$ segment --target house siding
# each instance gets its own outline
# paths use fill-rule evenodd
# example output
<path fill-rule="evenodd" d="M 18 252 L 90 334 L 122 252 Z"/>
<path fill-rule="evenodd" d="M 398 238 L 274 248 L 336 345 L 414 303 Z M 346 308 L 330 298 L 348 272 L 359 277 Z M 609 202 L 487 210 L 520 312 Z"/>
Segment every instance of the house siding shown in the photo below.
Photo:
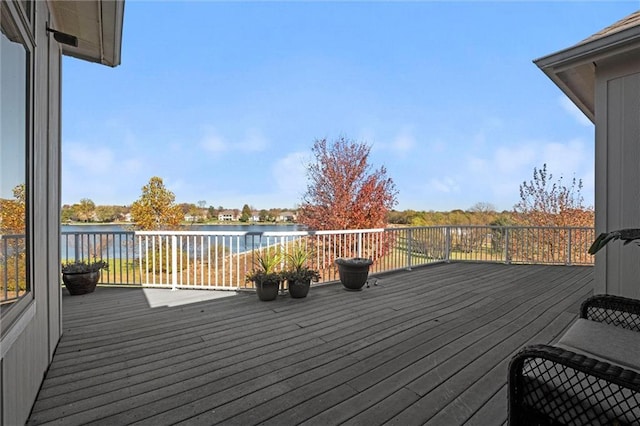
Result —
<path fill-rule="evenodd" d="M 640 54 L 626 54 L 604 62 L 598 63 L 596 75 L 596 185 L 595 197 L 596 211 L 596 229 L 600 232 L 624 228 L 640 228 L 640 113 Z M 609 244 L 604 253 L 596 258 L 595 285 L 595 292 L 614 294 L 636 298 L 640 298 L 640 251 L 631 247 L 626 247 L 621 244 Z"/>
<path fill-rule="evenodd" d="M 30 131 L 32 136 L 29 157 L 28 179 L 30 239 L 30 269 L 33 299 L 24 311 L 34 314 L 23 321 L 17 320 L 12 324 L 14 340 L 5 339 L 0 374 L 0 425 L 25 424 L 61 334 L 61 299 L 59 276 L 59 250 L 57 242 L 59 234 L 60 164 L 60 77 L 61 52 L 59 45 L 48 36 L 45 30 L 47 22 L 51 22 L 48 2 L 33 2 L 34 14 L 29 24 L 35 41 L 32 53 L 33 73 L 30 77 L 32 91 L 30 102 L 32 111 Z"/>

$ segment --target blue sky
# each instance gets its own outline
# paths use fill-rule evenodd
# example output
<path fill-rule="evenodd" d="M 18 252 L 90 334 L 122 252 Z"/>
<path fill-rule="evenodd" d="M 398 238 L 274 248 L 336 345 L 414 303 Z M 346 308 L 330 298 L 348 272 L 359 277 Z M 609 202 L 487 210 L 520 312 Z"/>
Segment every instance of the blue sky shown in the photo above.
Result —
<path fill-rule="evenodd" d="M 63 205 L 90 198 L 97 204 L 129 205 L 140 196 L 142 187 L 153 176 L 161 176 L 178 201 L 235 208 L 248 204 L 256 208 L 296 207 L 307 184 L 305 169 L 315 139 L 345 137 L 373 145 L 370 160 L 374 168 L 384 165 L 399 190 L 397 209 L 434 210 L 467 209 L 479 202 L 490 203 L 500 210 L 510 210 L 519 199 L 519 184 L 532 178 L 533 168 L 546 164 L 554 177 L 583 179 L 585 203 L 593 204 L 594 156 L 594 127 L 531 61 L 570 46 L 638 9 L 640 1 L 610 2 L 268 2 L 160 2 L 128 0 L 125 7 L 122 65 L 114 69 L 65 57 L 63 65 Z"/>

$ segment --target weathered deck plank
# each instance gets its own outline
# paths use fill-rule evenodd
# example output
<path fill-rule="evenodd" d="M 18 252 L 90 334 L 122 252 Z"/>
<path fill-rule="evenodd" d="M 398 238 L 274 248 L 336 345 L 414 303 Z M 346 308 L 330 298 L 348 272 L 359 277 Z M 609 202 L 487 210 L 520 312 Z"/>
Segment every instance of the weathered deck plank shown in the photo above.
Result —
<path fill-rule="evenodd" d="M 276 302 L 259 302 L 253 293 L 174 306 L 152 306 L 141 289 L 100 288 L 89 296 L 63 297 L 64 333 L 28 424 L 189 424 L 341 424 L 503 424 L 506 419 L 506 384 L 508 360 L 523 344 L 551 342 L 576 318 L 578 304 L 592 292 L 592 268 L 584 267 L 538 266 L 452 263 L 386 275 L 361 292 L 345 292 L 339 284 L 313 288 L 307 299 L 295 300 L 283 295 Z"/>

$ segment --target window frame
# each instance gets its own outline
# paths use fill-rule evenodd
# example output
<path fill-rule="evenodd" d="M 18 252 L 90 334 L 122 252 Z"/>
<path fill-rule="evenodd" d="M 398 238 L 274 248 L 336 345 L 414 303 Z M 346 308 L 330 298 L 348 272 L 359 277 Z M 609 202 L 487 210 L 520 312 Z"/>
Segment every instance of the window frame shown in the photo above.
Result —
<path fill-rule="evenodd" d="M 25 294 L 0 312 L 0 341 L 4 344 L 4 339 L 10 332 L 15 335 L 14 325 L 23 323 L 23 319 L 30 317 L 29 313 L 34 312 L 35 294 L 35 288 L 33 280 L 33 249 L 33 207 L 32 187 L 33 181 L 34 123 L 34 111 L 35 101 L 34 97 L 35 77 L 34 61 L 35 53 L 35 40 L 32 23 L 35 12 L 36 3 L 28 0 L 28 4 L 21 2 L 0 2 L 0 26 L 5 34 L 9 32 L 16 35 L 25 50 L 26 55 L 25 62 L 26 66 L 25 97 L 25 163 L 24 167 L 25 201 L 25 278 L 27 285 L 27 290 Z"/>

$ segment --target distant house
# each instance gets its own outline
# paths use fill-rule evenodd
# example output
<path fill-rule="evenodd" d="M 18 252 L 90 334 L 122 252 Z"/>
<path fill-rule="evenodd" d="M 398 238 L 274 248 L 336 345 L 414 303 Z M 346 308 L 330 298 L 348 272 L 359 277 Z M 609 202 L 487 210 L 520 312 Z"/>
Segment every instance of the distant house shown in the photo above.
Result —
<path fill-rule="evenodd" d="M 218 220 L 221 221 L 238 221 L 240 216 L 238 210 L 224 210 L 218 213 Z"/>
<path fill-rule="evenodd" d="M 249 219 L 249 221 L 253 222 L 257 222 L 260 221 L 260 216 L 259 211 L 255 210 L 253 210 Z"/>
<path fill-rule="evenodd" d="M 297 218 L 297 216 L 295 212 L 291 211 L 284 211 L 277 217 L 277 221 L 280 222 L 295 222 Z"/>

